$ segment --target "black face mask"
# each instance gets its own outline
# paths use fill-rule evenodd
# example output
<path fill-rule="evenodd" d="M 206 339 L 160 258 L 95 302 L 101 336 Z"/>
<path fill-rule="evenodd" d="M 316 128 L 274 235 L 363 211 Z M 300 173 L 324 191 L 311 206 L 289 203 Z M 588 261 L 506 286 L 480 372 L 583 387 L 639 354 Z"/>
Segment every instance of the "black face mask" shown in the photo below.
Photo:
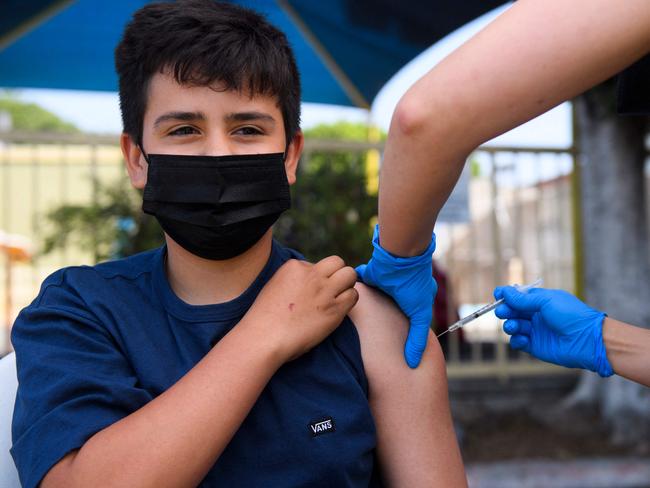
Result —
<path fill-rule="evenodd" d="M 147 155 L 142 151 L 148 163 L 148 174 L 143 199 L 143 211 L 156 217 L 164 231 L 176 242 L 188 251 L 203 258 L 215 260 L 226 260 L 241 254 L 253 246 L 277 220 L 281 213 L 291 207 L 289 187 L 285 170 L 283 153 L 218 156 L 201 156 L 154 154 Z"/>

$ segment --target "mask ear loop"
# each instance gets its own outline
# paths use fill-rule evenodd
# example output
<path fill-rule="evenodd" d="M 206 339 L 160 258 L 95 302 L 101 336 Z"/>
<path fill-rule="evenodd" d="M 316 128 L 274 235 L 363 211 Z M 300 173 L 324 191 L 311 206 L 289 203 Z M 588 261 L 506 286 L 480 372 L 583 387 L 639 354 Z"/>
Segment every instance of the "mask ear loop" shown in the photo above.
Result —
<path fill-rule="evenodd" d="M 137 147 L 140 149 L 145 160 L 149 165 L 151 164 L 147 154 L 144 150 L 141 144 L 137 144 Z"/>

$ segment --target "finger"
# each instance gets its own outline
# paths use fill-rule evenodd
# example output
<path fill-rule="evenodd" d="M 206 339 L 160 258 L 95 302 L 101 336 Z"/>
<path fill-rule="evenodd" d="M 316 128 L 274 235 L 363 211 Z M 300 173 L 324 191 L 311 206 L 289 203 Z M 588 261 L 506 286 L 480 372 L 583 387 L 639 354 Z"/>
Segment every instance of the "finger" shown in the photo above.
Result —
<path fill-rule="evenodd" d="M 337 271 L 345 266 L 343 259 L 336 255 L 332 255 L 325 258 L 321 260 L 317 263 L 314 266 L 318 272 L 327 277 L 329 277 Z"/>
<path fill-rule="evenodd" d="M 540 309 L 548 300 L 547 290 L 541 289 L 535 289 L 536 291 L 530 290 L 533 292 L 523 293 L 510 286 L 502 287 L 503 298 L 508 306 L 513 309 L 521 312 L 534 313 L 540 310 Z"/>
<path fill-rule="evenodd" d="M 529 289 L 527 293 L 532 294 L 541 294 L 553 290 L 545 288 L 541 288 L 537 287 L 538 288 L 533 288 Z M 553 291 L 558 291 L 559 290 L 555 290 Z"/>
<path fill-rule="evenodd" d="M 531 335 L 532 327 L 532 322 L 529 320 L 525 320 L 519 319 L 517 321 L 519 328 L 519 334 L 529 336 Z"/>
<path fill-rule="evenodd" d="M 512 319 L 505 321 L 503 328 L 504 332 L 510 335 L 518 334 L 523 335 L 530 335 L 532 327 L 531 321 L 519 319 L 519 320 Z"/>
<path fill-rule="evenodd" d="M 346 314 L 355 306 L 359 298 L 359 294 L 355 288 L 349 288 L 338 295 L 335 300 L 338 305 L 344 310 Z"/>
<path fill-rule="evenodd" d="M 348 266 L 347 266 L 340 269 L 330 276 L 327 283 L 328 288 L 330 288 L 334 296 L 337 296 L 343 292 L 353 287 L 357 280 L 357 275 L 354 269 Z"/>
<path fill-rule="evenodd" d="M 501 303 L 495 310 L 495 314 L 498 318 L 505 319 L 521 319 L 530 320 L 534 312 L 529 312 L 517 310 L 509 306 L 505 303 Z"/>
<path fill-rule="evenodd" d="M 521 335 L 517 334 L 510 337 L 510 344 L 511 348 L 517 350 L 521 350 L 525 352 L 530 353 L 530 338 L 525 335 Z"/>
<path fill-rule="evenodd" d="M 417 368 L 421 361 L 422 356 L 425 350 L 432 317 L 432 311 L 431 307 L 427 306 L 428 312 L 425 310 L 411 318 L 409 333 L 405 345 L 404 354 L 407 365 L 411 368 Z"/>
<path fill-rule="evenodd" d="M 505 319 L 519 319 L 517 318 L 529 319 L 531 314 L 524 313 L 513 309 L 504 303 L 501 303 L 495 310 L 495 314 L 498 318 Z"/>
<path fill-rule="evenodd" d="M 367 266 L 366 264 L 364 264 L 357 266 L 355 269 L 356 272 L 359 280 L 363 281 L 364 277 L 364 273 Z"/>
<path fill-rule="evenodd" d="M 515 334 L 517 333 L 519 329 L 519 325 L 516 319 L 509 319 L 504 322 L 503 326 L 503 330 L 506 334 L 511 335 Z"/>
<path fill-rule="evenodd" d="M 503 298 L 503 288 L 505 287 L 496 287 L 494 290 L 493 294 L 495 299 L 498 300 L 502 298 Z"/>

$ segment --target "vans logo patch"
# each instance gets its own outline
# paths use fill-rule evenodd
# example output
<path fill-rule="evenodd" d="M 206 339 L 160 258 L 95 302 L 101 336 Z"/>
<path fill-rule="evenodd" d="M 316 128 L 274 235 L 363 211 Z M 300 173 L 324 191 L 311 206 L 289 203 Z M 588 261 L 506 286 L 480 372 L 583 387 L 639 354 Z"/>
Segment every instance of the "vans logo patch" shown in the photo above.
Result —
<path fill-rule="evenodd" d="M 333 419 L 329 417 L 322 420 L 316 422 L 310 423 L 309 427 L 313 437 L 328 433 L 335 431 L 335 427 Z"/>

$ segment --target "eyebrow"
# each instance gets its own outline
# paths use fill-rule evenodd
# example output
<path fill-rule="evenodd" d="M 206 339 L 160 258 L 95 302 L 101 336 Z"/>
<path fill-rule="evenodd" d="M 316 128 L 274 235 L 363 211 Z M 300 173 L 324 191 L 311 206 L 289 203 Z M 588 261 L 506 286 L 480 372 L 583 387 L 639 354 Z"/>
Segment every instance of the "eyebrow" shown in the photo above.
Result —
<path fill-rule="evenodd" d="M 251 121 L 258 120 L 269 122 L 274 125 L 276 121 L 274 117 L 267 113 L 254 111 L 248 112 L 236 112 L 228 114 L 225 117 L 226 120 L 232 122 L 247 122 Z"/>
<path fill-rule="evenodd" d="M 197 121 L 205 121 L 207 118 L 205 114 L 199 111 L 200 112 L 169 112 L 162 115 L 157 118 L 154 123 L 154 128 L 158 129 L 160 125 L 168 121 L 182 121 L 186 122 Z M 226 115 L 225 120 L 232 122 L 247 122 L 257 120 L 269 122 L 273 125 L 275 125 L 276 120 L 269 114 L 263 112 L 251 111 L 249 112 L 234 112 Z"/>
<path fill-rule="evenodd" d="M 172 120 L 177 121 L 183 121 L 187 122 L 192 121 L 205 121 L 207 116 L 202 112 L 169 112 L 162 115 L 155 120 L 154 124 L 154 128 L 158 128 L 162 123 Z"/>

